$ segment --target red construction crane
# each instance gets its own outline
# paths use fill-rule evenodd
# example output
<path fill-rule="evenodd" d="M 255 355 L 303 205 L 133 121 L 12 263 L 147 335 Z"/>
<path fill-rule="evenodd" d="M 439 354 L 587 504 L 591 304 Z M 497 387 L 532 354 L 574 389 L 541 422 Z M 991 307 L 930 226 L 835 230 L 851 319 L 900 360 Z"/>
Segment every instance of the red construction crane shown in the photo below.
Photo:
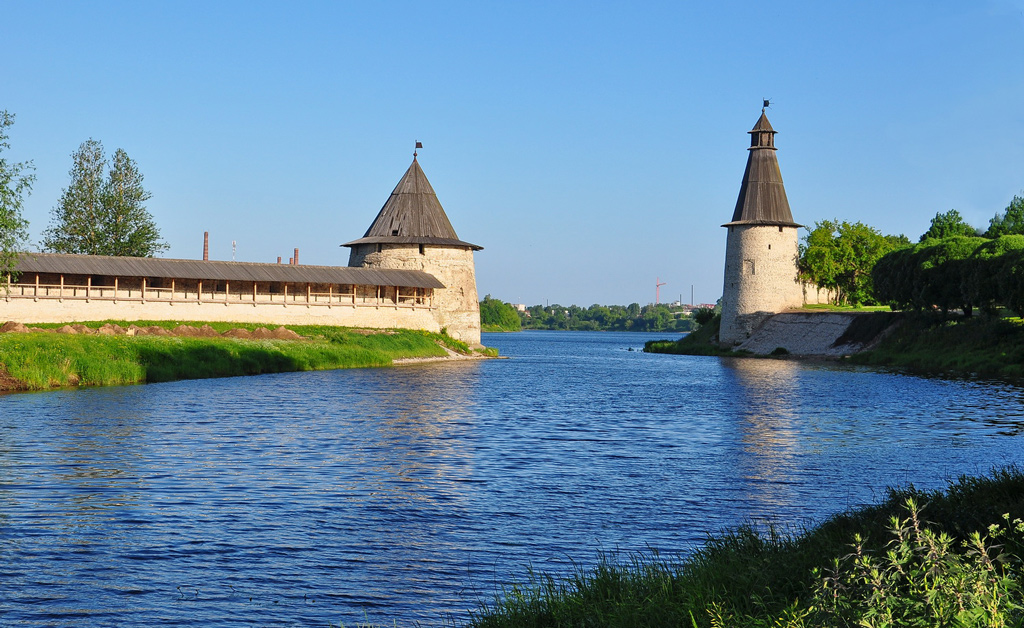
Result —
<path fill-rule="evenodd" d="M 661 279 L 656 277 L 656 297 L 655 304 L 660 303 L 660 287 L 668 284 L 659 281 Z"/>

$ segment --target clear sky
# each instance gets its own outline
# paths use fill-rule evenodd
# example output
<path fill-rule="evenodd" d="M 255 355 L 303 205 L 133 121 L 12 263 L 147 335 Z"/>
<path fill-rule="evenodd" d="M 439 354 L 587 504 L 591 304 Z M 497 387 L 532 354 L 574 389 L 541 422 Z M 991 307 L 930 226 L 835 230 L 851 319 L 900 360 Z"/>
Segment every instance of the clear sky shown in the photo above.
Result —
<path fill-rule="evenodd" d="M 461 238 L 486 247 L 476 254 L 478 290 L 505 301 L 570 305 L 650 303 L 662 278 L 662 300 L 712 302 L 721 295 L 726 222 L 730 219 L 762 98 L 769 98 L 778 154 L 795 220 L 804 224 L 835 217 L 918 238 L 936 212 L 956 208 L 971 224 L 982 227 L 1024 189 L 1024 0 L 558 2 L 61 2 L 0 0 L 0 108 L 16 114 L 8 159 L 35 161 L 37 182 L 25 210 L 36 243 L 68 178 L 72 152 L 89 137 L 102 141 L 108 153 L 122 147 L 138 162 L 153 198 L 147 203 L 170 247 L 165 257 L 200 258 L 203 231 L 210 231 L 212 258 L 231 259 L 234 240 L 239 261 L 274 261 L 298 246 L 302 263 L 346 265 L 347 251 L 338 245 L 362 235 L 408 166 L 415 140 L 423 141 L 420 162 Z"/>

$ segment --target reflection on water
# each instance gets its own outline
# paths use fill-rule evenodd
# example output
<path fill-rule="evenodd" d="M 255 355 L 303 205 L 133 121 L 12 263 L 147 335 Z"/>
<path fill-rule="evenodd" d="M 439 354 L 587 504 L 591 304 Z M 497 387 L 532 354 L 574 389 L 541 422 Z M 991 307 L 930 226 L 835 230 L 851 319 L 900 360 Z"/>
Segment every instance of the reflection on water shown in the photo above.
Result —
<path fill-rule="evenodd" d="M 4 626 L 103 626 L 181 624 L 212 626 L 440 623 L 446 612 L 460 618 L 530 566 L 557 574 L 594 562 L 598 550 L 686 552 L 715 530 L 762 516 L 790 521 L 818 520 L 837 510 L 872 500 L 894 481 L 940 487 L 947 478 L 1021 460 L 1024 418 L 1019 389 L 1005 384 L 939 380 L 792 362 L 648 355 L 636 351 L 650 336 L 639 334 L 537 332 L 487 337 L 509 360 L 268 376 L 0 397 L 0 581 L 6 585 L 0 608 Z"/>
<path fill-rule="evenodd" d="M 788 479 L 793 476 L 793 458 L 799 454 L 798 433 L 794 426 L 796 416 L 792 401 L 799 396 L 799 364 L 791 361 L 755 359 L 728 359 L 722 361 L 727 380 L 727 388 L 733 391 L 743 453 L 738 461 L 741 476 L 747 487 L 746 497 L 765 511 L 777 511 L 779 507 L 792 505 L 794 499 Z"/>

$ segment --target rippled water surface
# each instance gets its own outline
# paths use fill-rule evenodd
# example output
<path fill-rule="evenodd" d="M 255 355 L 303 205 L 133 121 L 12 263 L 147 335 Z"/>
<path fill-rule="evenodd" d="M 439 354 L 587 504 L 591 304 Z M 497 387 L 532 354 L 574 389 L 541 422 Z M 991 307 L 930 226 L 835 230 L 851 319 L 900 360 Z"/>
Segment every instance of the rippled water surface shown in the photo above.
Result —
<path fill-rule="evenodd" d="M 753 518 L 770 517 L 804 523 L 879 497 L 894 483 L 937 488 L 959 473 L 978 473 L 1022 459 L 1024 419 L 1020 388 L 998 383 L 942 380 L 786 361 L 646 355 L 636 351 L 648 337 L 643 334 L 528 332 L 484 337 L 510 360 L 266 376 L 0 396 L 0 624 L 7 626 L 325 626 L 369 621 L 384 625 L 440 624 L 449 613 L 458 620 L 529 566 L 555 573 L 593 562 L 599 550 L 686 552 L 712 531 Z"/>

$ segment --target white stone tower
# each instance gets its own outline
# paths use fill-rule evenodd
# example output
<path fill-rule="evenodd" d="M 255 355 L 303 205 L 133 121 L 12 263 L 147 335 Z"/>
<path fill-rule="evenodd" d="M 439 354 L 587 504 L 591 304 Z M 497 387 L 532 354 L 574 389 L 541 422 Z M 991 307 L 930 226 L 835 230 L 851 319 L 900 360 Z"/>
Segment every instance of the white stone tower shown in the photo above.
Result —
<path fill-rule="evenodd" d="M 433 302 L 439 327 L 445 329 L 453 337 L 474 346 L 480 346 L 480 319 L 473 252 L 483 248 L 459 239 L 418 162 L 415 153 L 413 161 L 362 238 L 343 244 L 351 248 L 349 266 L 355 267 L 425 271 L 435 276 L 446 288 L 434 290 Z"/>
<path fill-rule="evenodd" d="M 794 222 L 784 187 L 774 144 L 775 132 L 762 109 L 761 116 L 750 133 L 751 140 L 745 172 L 732 220 L 722 226 L 728 228 L 721 325 L 719 340 L 725 347 L 741 343 L 770 316 L 786 309 L 803 306 L 803 292 L 798 276 L 798 228 L 802 226 Z"/>

